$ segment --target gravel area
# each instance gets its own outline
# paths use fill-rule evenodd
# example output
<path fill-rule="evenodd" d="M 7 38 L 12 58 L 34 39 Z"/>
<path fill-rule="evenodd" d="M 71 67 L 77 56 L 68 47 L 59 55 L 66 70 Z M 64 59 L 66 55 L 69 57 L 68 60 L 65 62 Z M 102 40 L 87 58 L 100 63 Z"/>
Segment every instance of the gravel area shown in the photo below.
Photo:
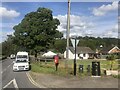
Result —
<path fill-rule="evenodd" d="M 89 76 L 83 77 L 77 77 L 73 76 L 69 77 L 63 77 L 49 74 L 45 74 L 39 73 L 30 72 L 30 74 L 34 81 L 35 81 L 39 84 L 44 86 L 48 88 L 118 88 L 118 79 L 116 78 L 114 78 L 110 76 L 94 77 Z"/>

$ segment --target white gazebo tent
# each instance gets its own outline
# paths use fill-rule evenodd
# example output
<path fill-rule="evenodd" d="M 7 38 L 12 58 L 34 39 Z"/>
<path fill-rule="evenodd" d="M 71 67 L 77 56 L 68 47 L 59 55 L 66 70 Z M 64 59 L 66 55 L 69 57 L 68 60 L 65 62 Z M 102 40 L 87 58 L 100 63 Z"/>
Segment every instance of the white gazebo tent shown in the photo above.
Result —
<path fill-rule="evenodd" d="M 56 55 L 57 55 L 57 54 L 51 51 L 47 51 L 49 52 L 43 54 L 42 56 L 45 57 L 52 57 Z"/>

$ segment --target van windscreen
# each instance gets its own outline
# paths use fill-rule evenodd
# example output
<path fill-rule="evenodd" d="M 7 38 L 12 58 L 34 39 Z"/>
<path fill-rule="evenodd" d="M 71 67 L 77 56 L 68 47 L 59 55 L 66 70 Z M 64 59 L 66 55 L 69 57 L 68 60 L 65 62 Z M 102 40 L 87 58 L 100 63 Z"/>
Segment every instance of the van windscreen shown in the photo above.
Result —
<path fill-rule="evenodd" d="M 17 58 L 27 58 L 27 55 L 17 55 Z"/>

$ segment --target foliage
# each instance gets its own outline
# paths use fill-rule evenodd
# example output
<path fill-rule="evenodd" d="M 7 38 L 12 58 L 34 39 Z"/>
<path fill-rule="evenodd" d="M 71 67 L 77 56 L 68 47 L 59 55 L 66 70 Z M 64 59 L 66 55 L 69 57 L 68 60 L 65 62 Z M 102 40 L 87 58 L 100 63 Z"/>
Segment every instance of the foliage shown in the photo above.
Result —
<path fill-rule="evenodd" d="M 112 54 L 109 55 L 105 58 L 108 60 L 110 60 L 110 70 L 113 70 L 113 64 L 115 64 L 115 59 L 118 57 L 116 55 Z"/>
<path fill-rule="evenodd" d="M 64 39 L 57 39 L 55 42 L 54 47 L 56 52 L 64 53 L 64 52 L 66 48 L 66 40 Z"/>
<path fill-rule="evenodd" d="M 105 58 L 108 60 L 114 60 L 118 57 L 116 55 L 112 54 L 109 55 Z"/>
<path fill-rule="evenodd" d="M 0 55 L 0 60 L 3 60 L 7 58 L 7 57 L 2 55 L 1 57 Z"/>
<path fill-rule="evenodd" d="M 118 39 L 105 38 L 101 38 L 87 37 L 79 37 L 80 40 L 78 46 L 87 46 L 94 50 L 96 49 L 96 48 L 100 50 L 102 48 L 98 47 L 102 44 L 104 47 L 108 46 L 108 45 L 107 41 L 111 42 L 109 43 L 109 47 L 112 47 L 114 43 L 114 46 L 117 45 L 118 41 Z M 35 52 L 32 48 L 30 51 L 28 48 L 23 47 L 23 45 L 19 45 L 17 44 L 19 40 L 17 41 L 15 41 L 15 38 L 13 41 L 13 36 L 9 35 L 7 40 L 3 42 L 2 43 L 1 45 L 3 50 L 2 51 L 4 55 L 9 55 L 11 53 L 15 53 L 20 50 L 22 51 L 24 50 L 28 51 L 29 50 L 30 54 L 35 54 Z M 55 50 L 53 51 L 60 53 L 58 52 L 63 53 L 65 51 L 66 47 L 66 39 L 62 38 L 56 38 L 54 41 L 54 43 L 49 43 L 49 49 Z M 39 48 L 43 48 L 41 47 L 40 47 L 39 43 L 37 48 L 37 46 L 36 44 L 36 49 L 38 49 L 39 52 Z M 117 57 L 115 56 L 118 60 L 120 57 L 120 53 L 118 53 Z M 71 43 L 70 41 L 70 46 L 72 46 Z M 47 50 L 43 50 L 44 52 Z M 14 44 L 13 42 L 14 40 Z M 46 46 L 45 47 L 46 49 Z"/>
<path fill-rule="evenodd" d="M 116 78 L 120 79 L 120 74 L 116 75 L 111 75 L 115 78 Z"/>
<path fill-rule="evenodd" d="M 80 39 L 78 46 L 85 46 L 89 47 L 94 50 L 98 49 L 102 49 L 100 47 L 100 45 L 104 45 L 102 46 L 105 47 L 109 48 L 110 46 L 110 48 L 114 46 L 118 46 L 118 43 L 120 39 L 112 38 L 104 38 L 96 37 L 98 38 L 93 37 L 89 37 L 88 36 L 84 37 L 78 37 L 79 41 Z"/>
<path fill-rule="evenodd" d="M 19 49 L 18 50 L 19 47 L 17 45 L 13 44 L 13 36 L 12 35 L 8 35 L 8 39 L 2 43 L 2 55 L 6 56 L 6 57 L 10 55 L 11 54 L 16 54 L 16 53 Z"/>
<path fill-rule="evenodd" d="M 118 53 L 117 58 L 118 59 L 120 59 L 120 53 Z"/>
<path fill-rule="evenodd" d="M 21 22 L 22 23 L 20 23 L 13 28 L 15 31 L 14 35 L 15 35 L 14 39 L 14 43 L 22 47 L 27 50 L 31 50 L 35 52 L 36 55 L 37 52 L 44 51 L 50 48 L 51 45 L 52 47 L 54 43 L 56 38 L 62 38 L 63 36 L 63 34 L 57 30 L 56 30 L 58 25 L 60 25 L 60 23 L 58 19 L 54 19 L 52 13 L 52 11 L 50 9 L 46 8 L 38 8 L 37 11 L 28 13 Z"/>

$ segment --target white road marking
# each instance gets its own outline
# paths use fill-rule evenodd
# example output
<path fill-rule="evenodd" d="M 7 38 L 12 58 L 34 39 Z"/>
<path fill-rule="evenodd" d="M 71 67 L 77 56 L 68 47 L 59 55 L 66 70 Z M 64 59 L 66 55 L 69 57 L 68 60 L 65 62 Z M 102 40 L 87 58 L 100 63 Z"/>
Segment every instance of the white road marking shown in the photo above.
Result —
<path fill-rule="evenodd" d="M 26 73 L 27 76 L 30 82 L 34 85 L 40 88 L 47 88 L 47 87 L 37 84 L 32 78 L 29 74 L 30 73 Z"/>
<path fill-rule="evenodd" d="M 17 83 L 14 77 L 13 82 L 13 84 L 16 89 L 19 90 L 18 87 Z"/>
<path fill-rule="evenodd" d="M 15 78 L 12 80 L 2 88 L 7 88 L 12 82 L 16 90 L 19 90 L 17 83 L 15 79 Z"/>
<path fill-rule="evenodd" d="M 11 64 L 7 67 L 8 69 L 11 65 Z"/>

